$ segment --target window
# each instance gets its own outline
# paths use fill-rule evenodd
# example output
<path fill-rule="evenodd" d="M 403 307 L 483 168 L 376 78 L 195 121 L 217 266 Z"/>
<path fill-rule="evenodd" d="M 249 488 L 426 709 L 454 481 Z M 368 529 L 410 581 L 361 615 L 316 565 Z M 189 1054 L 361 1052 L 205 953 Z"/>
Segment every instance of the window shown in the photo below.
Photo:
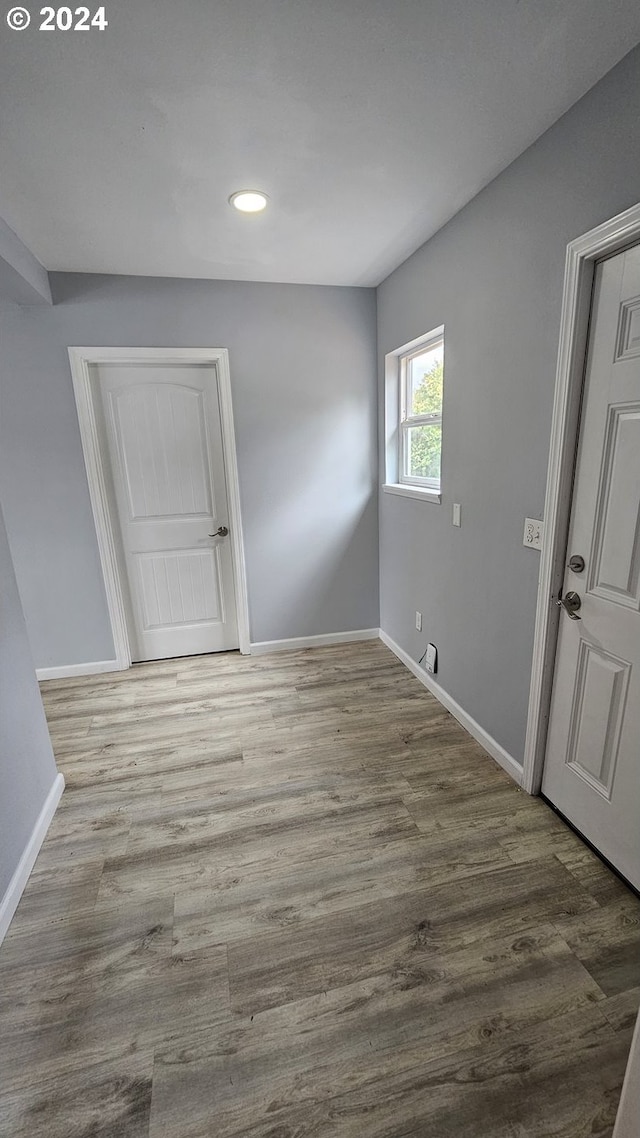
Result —
<path fill-rule="evenodd" d="M 387 356 L 387 479 L 384 490 L 440 501 L 444 352 L 444 331 L 442 327 Z"/>

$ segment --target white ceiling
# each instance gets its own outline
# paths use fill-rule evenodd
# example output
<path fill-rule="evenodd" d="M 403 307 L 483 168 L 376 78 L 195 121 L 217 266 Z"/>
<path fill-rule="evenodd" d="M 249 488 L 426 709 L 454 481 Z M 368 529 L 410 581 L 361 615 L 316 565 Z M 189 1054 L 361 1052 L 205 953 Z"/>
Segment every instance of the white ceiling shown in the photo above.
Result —
<path fill-rule="evenodd" d="M 375 285 L 545 130 L 640 40 L 640 4 L 633 0 L 106 0 L 107 31 L 38 31 L 38 5 L 29 29 L 11 32 L 3 19 L 0 34 L 0 214 L 49 270 L 337 284 Z M 241 217 L 226 204 L 232 190 L 260 187 L 272 198 L 267 214 Z"/>

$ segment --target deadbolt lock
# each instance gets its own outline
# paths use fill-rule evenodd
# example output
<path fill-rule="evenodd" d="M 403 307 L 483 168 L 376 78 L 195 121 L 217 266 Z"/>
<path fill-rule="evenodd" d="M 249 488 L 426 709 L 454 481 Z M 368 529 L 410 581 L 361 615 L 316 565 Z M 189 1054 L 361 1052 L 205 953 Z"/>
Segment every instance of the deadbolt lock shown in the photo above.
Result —
<path fill-rule="evenodd" d="M 585 567 L 585 559 L 580 555 L 572 555 L 569 560 L 568 565 L 572 572 L 577 574 L 583 572 Z"/>

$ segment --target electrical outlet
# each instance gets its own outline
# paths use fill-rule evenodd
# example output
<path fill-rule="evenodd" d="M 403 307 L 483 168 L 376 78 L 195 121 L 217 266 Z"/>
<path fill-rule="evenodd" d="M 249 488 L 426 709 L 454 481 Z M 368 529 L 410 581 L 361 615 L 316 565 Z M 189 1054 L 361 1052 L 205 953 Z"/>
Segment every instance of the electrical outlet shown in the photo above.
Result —
<path fill-rule="evenodd" d="M 416 630 L 421 631 L 422 629 L 422 614 L 416 610 L 415 617 L 415 624 Z"/>
<path fill-rule="evenodd" d="M 426 650 L 425 657 L 425 670 L 430 673 L 433 674 L 437 672 L 437 650 L 434 644 L 429 643 Z"/>
<path fill-rule="evenodd" d="M 453 526 L 460 527 L 461 525 L 461 508 L 460 503 L 454 503 L 452 513 L 452 522 Z"/>
<path fill-rule="evenodd" d="M 525 518 L 523 542 L 524 546 L 540 550 L 542 549 L 543 531 L 544 526 L 543 521 L 529 518 Z"/>

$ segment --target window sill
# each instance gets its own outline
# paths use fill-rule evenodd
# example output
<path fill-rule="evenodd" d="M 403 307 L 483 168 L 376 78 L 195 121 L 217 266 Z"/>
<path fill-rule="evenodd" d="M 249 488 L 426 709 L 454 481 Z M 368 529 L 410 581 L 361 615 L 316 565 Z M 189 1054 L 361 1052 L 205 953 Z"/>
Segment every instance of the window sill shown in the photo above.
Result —
<path fill-rule="evenodd" d="M 401 484 L 383 484 L 382 489 L 384 493 L 392 494 L 416 499 L 424 502 L 441 503 L 441 493 L 435 489 Z"/>

